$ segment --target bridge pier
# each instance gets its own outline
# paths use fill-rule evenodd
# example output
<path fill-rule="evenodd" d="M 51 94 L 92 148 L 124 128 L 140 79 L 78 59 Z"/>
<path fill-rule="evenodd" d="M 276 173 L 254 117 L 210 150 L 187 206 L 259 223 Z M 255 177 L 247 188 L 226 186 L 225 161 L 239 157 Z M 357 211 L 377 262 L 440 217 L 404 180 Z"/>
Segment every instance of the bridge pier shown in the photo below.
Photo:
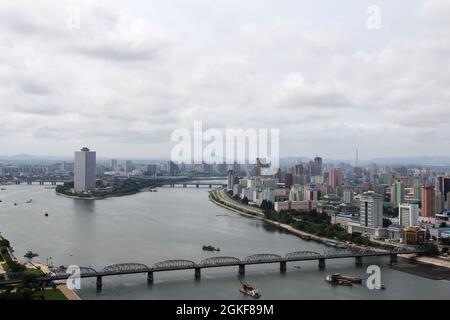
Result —
<path fill-rule="evenodd" d="M 325 269 L 326 265 L 325 260 L 324 258 L 320 258 L 319 261 L 319 269 Z"/>
<path fill-rule="evenodd" d="M 209 186 L 209 189 L 213 188 L 212 187 L 211 183 Z"/>
<path fill-rule="evenodd" d="M 239 275 L 244 275 L 245 273 L 245 264 L 240 264 L 239 267 Z"/>
<path fill-rule="evenodd" d="M 27 181 L 27 183 L 28 185 L 32 185 L 32 181 Z"/>
<path fill-rule="evenodd" d="M 101 292 L 102 290 L 102 276 L 97 276 L 96 287 L 97 292 Z"/>
<path fill-rule="evenodd" d="M 391 263 L 396 263 L 398 262 L 398 258 L 397 254 L 390 254 L 390 263 L 393 264 Z"/>
<path fill-rule="evenodd" d="M 153 271 L 149 271 L 147 274 L 147 282 L 149 285 L 153 284 L 154 280 L 153 273 Z"/>
<path fill-rule="evenodd" d="M 286 261 L 281 261 L 280 264 L 280 271 L 281 273 L 285 273 L 287 269 L 287 265 Z"/>
<path fill-rule="evenodd" d="M 197 280 L 201 279 L 201 268 L 195 268 L 195 279 Z"/>
<path fill-rule="evenodd" d="M 361 256 L 356 256 L 355 259 L 355 265 L 358 266 L 362 266 L 363 264 L 363 257 Z"/>

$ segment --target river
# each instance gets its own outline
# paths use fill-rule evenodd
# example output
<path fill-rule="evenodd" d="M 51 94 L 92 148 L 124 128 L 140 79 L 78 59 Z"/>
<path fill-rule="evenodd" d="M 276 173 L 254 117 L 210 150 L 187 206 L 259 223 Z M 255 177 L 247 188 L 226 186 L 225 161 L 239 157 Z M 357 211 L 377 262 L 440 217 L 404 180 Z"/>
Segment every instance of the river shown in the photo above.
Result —
<path fill-rule="evenodd" d="M 207 188 L 159 188 L 157 192 L 144 192 L 129 196 L 95 201 L 71 199 L 55 195 L 54 190 L 35 185 L 10 185 L 0 192 L 0 231 L 11 243 L 18 258 L 22 257 L 29 249 L 39 254 L 36 260 L 46 263 L 47 259 L 55 265 L 70 265 L 91 266 L 99 271 L 107 265 L 129 262 L 143 263 L 150 266 L 157 262 L 170 259 L 185 259 L 197 262 L 214 255 L 231 256 L 240 258 L 259 253 L 272 253 L 282 255 L 296 251 L 315 251 L 321 253 L 330 249 L 318 243 L 305 241 L 282 230 L 258 220 L 246 218 L 210 203 Z M 245 279 L 261 290 L 263 299 L 447 299 L 450 295 L 449 281 L 435 281 L 392 269 L 388 266 L 389 258 L 365 258 L 363 267 L 355 267 L 353 259 L 327 261 L 327 268 L 323 271 L 318 270 L 317 262 L 288 263 L 287 274 L 280 274 L 278 264 L 253 266 L 247 266 Z M 155 273 L 154 285 L 147 285 L 145 274 L 104 277 L 102 293 L 95 292 L 95 278 L 82 280 L 82 289 L 76 291 L 82 299 L 249 299 L 238 291 L 240 284 L 237 278 L 237 267 L 202 270 L 202 279 L 195 282 L 193 270 Z M 363 285 L 348 287 L 333 287 L 324 281 L 325 275 L 335 272 L 367 278 L 366 267 L 372 264 L 380 265 L 382 281 L 388 288 L 383 291 L 369 290 Z M 205 244 L 221 247 L 220 253 L 203 252 L 201 247 Z M 50 216 L 44 217 L 46 211 Z"/>

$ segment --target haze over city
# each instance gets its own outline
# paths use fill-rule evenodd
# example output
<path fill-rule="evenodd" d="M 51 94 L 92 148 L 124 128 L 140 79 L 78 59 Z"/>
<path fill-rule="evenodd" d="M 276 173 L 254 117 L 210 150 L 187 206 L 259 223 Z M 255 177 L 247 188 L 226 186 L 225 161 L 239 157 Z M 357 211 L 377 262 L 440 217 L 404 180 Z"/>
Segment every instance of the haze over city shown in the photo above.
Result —
<path fill-rule="evenodd" d="M 280 128 L 280 153 L 281 157 L 322 155 L 331 159 L 353 159 L 356 147 L 360 150 L 360 158 L 431 156 L 445 156 L 450 146 L 450 138 L 445 133 L 450 124 L 448 116 L 450 76 L 449 61 L 449 2 L 444 0 L 376 1 L 380 12 L 380 29 L 370 29 L 367 25 L 369 1 L 346 1 L 345 5 L 331 1 L 320 1 L 314 4 L 303 1 L 245 1 L 180 1 L 71 1 L 16 1 L 0 3 L 0 95 L 2 99 L 0 137 L 1 155 L 29 154 L 41 156 L 70 156 L 83 145 L 89 145 L 103 157 L 168 158 L 171 150 L 170 134 L 177 128 L 191 129 L 194 121 L 203 120 L 205 128 Z"/>

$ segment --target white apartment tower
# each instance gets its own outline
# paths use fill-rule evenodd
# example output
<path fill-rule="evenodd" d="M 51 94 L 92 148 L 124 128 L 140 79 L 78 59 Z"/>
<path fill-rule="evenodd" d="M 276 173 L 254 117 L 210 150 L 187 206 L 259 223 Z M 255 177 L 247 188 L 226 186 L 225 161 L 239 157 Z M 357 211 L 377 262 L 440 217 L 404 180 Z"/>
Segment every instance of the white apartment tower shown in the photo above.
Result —
<path fill-rule="evenodd" d="M 80 150 L 75 152 L 74 177 L 74 187 L 76 192 L 81 192 L 92 191 L 95 189 L 96 175 L 96 151 L 91 151 L 85 147 Z"/>
<path fill-rule="evenodd" d="M 227 191 L 232 191 L 234 186 L 234 171 L 232 170 L 228 170 L 227 175 Z"/>
<path fill-rule="evenodd" d="M 419 208 L 418 204 L 401 204 L 399 207 L 399 224 L 405 227 L 409 227 L 416 226 L 418 225 L 419 209 Z"/>
<path fill-rule="evenodd" d="M 381 195 L 377 194 L 373 192 L 365 192 L 361 198 L 360 207 L 360 225 L 365 227 L 376 228 L 383 228 L 383 200 Z"/>

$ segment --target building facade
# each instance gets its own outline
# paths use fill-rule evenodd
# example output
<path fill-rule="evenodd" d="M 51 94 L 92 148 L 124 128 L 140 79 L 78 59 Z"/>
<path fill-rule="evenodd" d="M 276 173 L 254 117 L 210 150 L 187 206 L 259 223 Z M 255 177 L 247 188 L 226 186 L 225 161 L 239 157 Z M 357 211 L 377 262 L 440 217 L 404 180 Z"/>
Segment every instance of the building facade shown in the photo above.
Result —
<path fill-rule="evenodd" d="M 85 147 L 80 150 L 75 152 L 74 177 L 74 188 L 76 192 L 87 192 L 95 190 L 96 174 L 96 151 L 91 151 Z"/>

